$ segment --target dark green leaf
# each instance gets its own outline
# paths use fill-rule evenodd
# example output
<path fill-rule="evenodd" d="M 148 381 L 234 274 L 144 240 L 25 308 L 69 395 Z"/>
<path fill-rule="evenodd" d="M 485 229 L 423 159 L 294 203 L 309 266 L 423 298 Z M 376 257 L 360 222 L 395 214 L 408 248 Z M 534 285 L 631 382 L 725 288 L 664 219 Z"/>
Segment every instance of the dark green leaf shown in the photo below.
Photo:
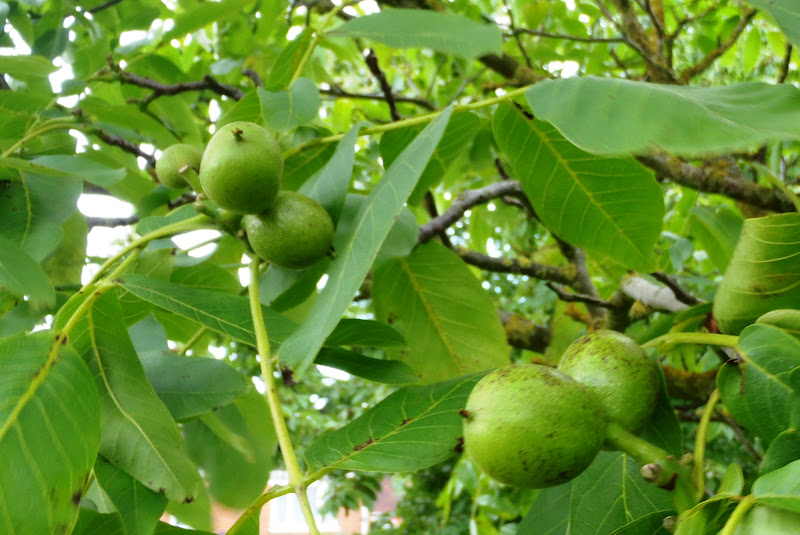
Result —
<path fill-rule="evenodd" d="M 535 533 L 543 535 L 567 535 L 569 528 L 569 513 L 572 483 L 568 483 L 553 487 L 540 490 L 536 498 L 518 528 L 517 535 L 527 535 Z"/>
<path fill-rule="evenodd" d="M 454 253 L 438 242 L 432 241 L 418 247 L 410 256 L 388 261 L 374 274 L 373 289 L 376 317 L 401 330 L 408 344 L 407 349 L 391 352 L 392 356 L 406 363 L 418 373 L 423 382 L 435 382 L 474 372 L 501 367 L 510 363 L 506 335 L 493 302 L 464 262 Z"/>
<path fill-rule="evenodd" d="M 463 419 L 459 412 L 465 405 L 468 395 L 483 374 L 476 374 L 425 386 L 411 386 L 398 390 L 343 428 L 324 434 L 309 446 L 305 454 L 306 463 L 313 469 L 330 467 L 348 470 L 361 470 L 391 472 L 418 470 L 438 463 L 454 455 L 459 447 L 459 441 L 462 435 Z"/>
<path fill-rule="evenodd" d="M 55 339 L 50 331 L 29 335 L 22 335 L 0 340 L 0 369 L 3 373 L 0 385 L 0 504 L 3 512 L 0 516 L 0 532 L 12 534 L 69 533 L 78 518 L 78 503 L 89 478 L 100 443 L 100 406 L 92 375 L 78 355 L 69 347 L 61 348 L 57 356 L 49 354 Z"/>
<path fill-rule="evenodd" d="M 800 460 L 796 460 L 783 467 L 766 474 L 758 478 L 753 485 L 752 492 L 758 502 L 762 504 L 800 514 Z"/>
<path fill-rule="evenodd" d="M 742 332 L 738 346 L 744 359 L 744 363 L 738 366 L 729 363 L 724 365 L 718 374 L 717 383 L 723 401 L 735 419 L 764 440 L 766 445 L 791 425 L 792 396 L 794 388 L 790 379 L 791 372 L 800 365 L 800 341 L 774 326 L 757 324 L 748 327 Z"/>
<path fill-rule="evenodd" d="M 800 45 L 800 11 L 797 4 L 792 0 L 747 0 L 750 4 L 767 12 L 773 17 L 783 32 L 796 47 Z"/>
<path fill-rule="evenodd" d="M 702 246 L 708 254 L 711 261 L 721 272 L 725 271 L 738 241 L 743 222 L 742 218 L 730 208 L 724 205 L 715 208 L 703 206 L 692 207 L 688 221 L 690 233 L 699 240 Z"/>
<path fill-rule="evenodd" d="M 289 130 L 308 122 L 317 116 L 320 104 L 319 92 L 314 82 L 306 78 L 299 78 L 293 82 L 289 89 L 276 92 L 271 92 L 258 88 L 258 94 L 261 104 L 262 115 L 268 128 L 279 131 Z"/>
<path fill-rule="evenodd" d="M 10 76 L 20 80 L 26 80 L 37 77 L 41 78 L 45 78 L 57 69 L 50 60 L 42 56 L 32 55 L 7 55 L 5 56 L 0 56 L 0 71 Z"/>
<path fill-rule="evenodd" d="M 40 156 L 31 160 L 31 163 L 60 171 L 89 182 L 104 188 L 110 187 L 122 180 L 126 175 L 126 170 L 123 168 L 112 168 L 100 163 L 78 155 L 50 155 L 48 156 Z"/>
<path fill-rule="evenodd" d="M 111 500 L 122 519 L 127 535 L 151 535 L 167 504 L 167 499 L 164 495 L 152 491 L 127 474 L 100 457 L 95 465 L 95 475 L 100 485 Z"/>
<path fill-rule="evenodd" d="M 387 384 L 405 384 L 414 382 L 419 378 L 408 365 L 396 360 L 385 360 L 367 357 L 355 352 L 339 348 L 323 347 L 315 360 L 315 364 L 332 367 L 369 380 Z"/>
<path fill-rule="evenodd" d="M 765 474 L 780 468 L 795 460 L 800 459 L 800 432 L 793 428 L 780 432 L 770 444 L 763 458 L 760 468 L 760 473 Z"/>
<path fill-rule="evenodd" d="M 26 295 L 35 309 L 49 309 L 55 305 L 55 292 L 49 279 L 38 262 L 33 259 L 15 244 L 0 234 L 0 291 L 7 292 L 21 300 Z"/>
<path fill-rule="evenodd" d="M 781 84 L 776 85 L 756 82 L 741 83 L 719 87 L 696 87 L 638 82 L 627 80 L 588 76 L 548 80 L 535 84 L 526 93 L 529 105 L 539 119 L 550 122 L 570 141 L 584 150 L 599 154 L 618 154 L 645 153 L 657 147 L 676 153 L 696 155 L 751 148 L 773 140 L 800 137 L 800 123 L 796 120 L 800 99 L 797 87 Z M 641 120 L 642 114 L 647 114 L 648 120 Z"/>
<path fill-rule="evenodd" d="M 451 106 L 440 114 L 406 149 L 384 175 L 380 182 L 373 189 L 361 210 L 353 230 L 346 235 L 338 233 L 334 243 L 337 253 L 336 259 L 332 262 L 326 286 L 313 306 L 305 322 L 281 347 L 282 362 L 294 368 L 297 375 L 301 377 L 311 363 L 325 340 L 338 322 L 361 284 L 389 231 L 420 176 L 441 136 L 452 112 Z"/>
<path fill-rule="evenodd" d="M 299 65 L 301 59 L 306 52 L 312 40 L 314 32 L 311 28 L 304 28 L 300 34 L 286 46 L 284 47 L 273 65 L 265 82 L 264 87 L 265 91 L 278 91 L 286 88 L 289 84 L 294 73 Z"/>
<path fill-rule="evenodd" d="M 73 329 L 71 340 L 74 346 L 83 356 L 95 376 L 98 389 L 101 393 L 103 436 L 99 452 L 114 465 L 132 475 L 150 489 L 165 492 L 168 498 L 177 501 L 192 500 L 196 494 L 200 479 L 195 467 L 184 451 L 177 427 L 168 410 L 159 399 L 146 377 L 122 319 L 122 311 L 115 292 L 107 292 L 99 298 Z M 57 323 L 64 321 L 74 305 L 69 303 L 62 309 Z"/>
<path fill-rule="evenodd" d="M 374 347 L 404 347 L 407 343 L 399 332 L 388 325 L 377 321 L 343 318 L 330 335 L 326 341 L 326 345 L 354 345 Z"/>
<path fill-rule="evenodd" d="M 472 58 L 491 53 L 500 53 L 502 48 L 502 37 L 499 27 L 493 24 L 482 24 L 460 15 L 429 10 L 409 9 L 384 9 L 379 13 L 355 18 L 327 33 L 332 36 L 358 37 L 372 39 L 394 48 L 430 48 L 445 53 Z"/>
<path fill-rule="evenodd" d="M 653 247 L 660 232 L 664 210 L 662 193 L 651 172 L 632 158 L 605 158 L 593 156 L 579 149 L 566 140 L 548 123 L 527 118 L 511 104 L 501 104 L 493 116 L 493 130 L 497 143 L 505 154 L 542 222 L 561 239 L 637 270 L 650 271 L 653 266 Z"/>
<path fill-rule="evenodd" d="M 81 507 L 78 521 L 72 535 L 127 535 L 120 513 L 99 513 L 93 510 Z"/>

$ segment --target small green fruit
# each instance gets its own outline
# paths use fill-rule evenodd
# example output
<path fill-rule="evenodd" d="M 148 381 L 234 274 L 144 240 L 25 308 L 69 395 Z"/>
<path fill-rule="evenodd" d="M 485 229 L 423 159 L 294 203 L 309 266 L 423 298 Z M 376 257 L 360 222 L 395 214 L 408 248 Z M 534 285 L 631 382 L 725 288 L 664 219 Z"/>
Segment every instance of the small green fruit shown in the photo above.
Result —
<path fill-rule="evenodd" d="M 322 205 L 302 194 L 289 191 L 284 191 L 279 193 L 272 207 L 257 215 L 248 215 L 243 218 L 242 225 L 247 234 L 248 240 L 254 252 L 264 259 L 278 266 L 291 269 L 302 269 L 316 262 L 331 251 L 334 233 L 334 225 L 329 215 Z"/>
<path fill-rule="evenodd" d="M 187 185 L 185 174 L 191 170 L 195 172 L 199 170 L 203 153 L 197 148 L 191 145 L 185 144 L 174 144 L 164 150 L 161 156 L 156 163 L 155 168 L 158 179 L 165 186 L 172 189 L 184 189 Z"/>
<path fill-rule="evenodd" d="M 558 369 L 589 388 L 594 392 L 609 420 L 617 423 L 631 433 L 639 433 L 653 414 L 660 388 L 660 380 L 656 365 L 633 339 L 621 333 L 610 330 L 597 330 L 577 339 L 566 349 L 558 365 Z"/>
<path fill-rule="evenodd" d="M 606 422 L 597 401 L 587 388 L 553 368 L 531 364 L 516 364 L 490 372 L 472 389 L 464 413 L 464 447 L 469 456 L 482 471 L 497 481 L 523 488 L 543 488 L 558 485 L 574 478 L 587 468 L 600 450 L 605 438 Z"/>
<path fill-rule="evenodd" d="M 276 140 L 263 128 L 251 122 L 233 122 L 222 127 L 213 135 L 205 150 L 200 167 L 200 182 L 207 197 L 219 206 L 231 212 L 242 214 L 256 214 L 262 212 L 270 207 L 278 194 L 283 173 L 283 163 L 281 150 Z"/>

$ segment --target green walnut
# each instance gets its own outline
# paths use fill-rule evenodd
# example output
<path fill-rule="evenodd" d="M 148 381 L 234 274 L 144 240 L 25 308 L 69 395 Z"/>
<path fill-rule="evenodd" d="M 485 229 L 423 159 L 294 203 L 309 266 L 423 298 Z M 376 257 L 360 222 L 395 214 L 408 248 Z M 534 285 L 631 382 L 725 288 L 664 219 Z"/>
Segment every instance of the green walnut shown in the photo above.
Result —
<path fill-rule="evenodd" d="M 607 425 L 598 403 L 589 389 L 553 368 L 532 364 L 516 364 L 490 372 L 472 390 L 464 410 L 464 446 L 467 453 L 480 470 L 499 482 L 525 488 L 543 488 L 558 485 L 573 479 L 588 467 L 602 447 Z"/>
<path fill-rule="evenodd" d="M 192 145 L 184 144 L 174 144 L 164 150 L 161 156 L 157 161 L 155 166 L 156 174 L 160 183 L 171 189 L 183 189 L 187 186 L 186 173 L 191 171 L 198 172 L 203 154 L 199 149 Z"/>
<path fill-rule="evenodd" d="M 246 232 L 249 244 L 257 255 L 277 266 L 292 269 L 301 269 L 309 266 L 331 252 L 334 233 L 333 222 L 324 207 L 312 199 L 298 192 L 284 191 L 279 193 L 272 206 L 262 213 L 255 215 L 246 215 L 241 222 Z"/>
<path fill-rule="evenodd" d="M 280 146 L 267 130 L 253 123 L 247 122 L 233 122 L 222 127 L 213 135 L 204 152 L 200 166 L 200 182 L 205 193 L 209 199 L 222 208 L 231 212 L 241 214 L 256 214 L 267 210 L 273 203 L 279 191 L 283 173 L 283 162 Z"/>
<path fill-rule="evenodd" d="M 631 433 L 639 433 L 652 416 L 660 390 L 660 379 L 656 365 L 633 339 L 621 333 L 610 330 L 597 330 L 578 338 L 566 349 L 558 365 L 559 370 L 591 389 L 600 403 L 609 421 L 615 422 Z"/>

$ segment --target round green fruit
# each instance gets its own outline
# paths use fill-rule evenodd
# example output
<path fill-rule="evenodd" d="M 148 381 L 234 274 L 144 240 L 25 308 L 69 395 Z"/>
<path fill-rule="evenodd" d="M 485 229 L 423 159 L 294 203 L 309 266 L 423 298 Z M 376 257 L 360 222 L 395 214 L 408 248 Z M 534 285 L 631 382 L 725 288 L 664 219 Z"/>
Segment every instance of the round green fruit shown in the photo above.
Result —
<path fill-rule="evenodd" d="M 233 122 L 222 127 L 212 136 L 203 155 L 200 167 L 200 182 L 204 191 L 208 198 L 222 208 L 234 213 L 245 214 L 256 214 L 262 212 L 270 207 L 278 194 L 283 173 L 283 163 L 281 150 L 276 140 L 263 128 L 253 123 L 245 122 Z"/>
<path fill-rule="evenodd" d="M 464 447 L 473 462 L 485 473 L 497 481 L 523 488 L 543 488 L 558 485 L 573 479 L 588 467 L 602 447 L 605 438 L 606 422 L 596 400 L 587 388 L 553 368 L 531 364 L 516 364 L 491 372 L 479 381 L 470 394 L 464 412 Z"/>
<path fill-rule="evenodd" d="M 185 144 L 174 144 L 164 150 L 161 156 L 156 163 L 155 168 L 158 179 L 163 185 L 171 189 L 184 189 L 187 185 L 185 174 L 191 170 L 195 172 L 199 170 L 203 153 L 197 148 L 191 145 Z"/>
<path fill-rule="evenodd" d="M 578 338 L 566 349 L 558 365 L 559 370 L 591 389 L 600 403 L 608 419 L 615 422 L 631 433 L 637 433 L 641 431 L 652 415 L 659 395 L 660 381 L 656 363 L 651 360 L 634 340 L 624 334 L 610 330 L 597 330 Z"/>
<path fill-rule="evenodd" d="M 280 267 L 292 269 L 302 269 L 316 262 L 331 251 L 334 233 L 333 222 L 324 207 L 312 199 L 302 194 L 289 191 L 284 191 L 279 193 L 273 205 L 268 210 L 256 215 L 246 215 L 241 222 L 246 232 L 248 240 L 254 252 L 264 259 Z"/>

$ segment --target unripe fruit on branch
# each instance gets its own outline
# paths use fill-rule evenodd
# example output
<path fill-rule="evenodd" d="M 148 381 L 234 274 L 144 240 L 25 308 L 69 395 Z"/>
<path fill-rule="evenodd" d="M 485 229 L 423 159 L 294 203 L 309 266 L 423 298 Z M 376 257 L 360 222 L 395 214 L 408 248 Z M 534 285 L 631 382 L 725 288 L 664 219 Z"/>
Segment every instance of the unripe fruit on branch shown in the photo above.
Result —
<path fill-rule="evenodd" d="M 243 218 L 242 225 L 247 234 L 248 242 L 258 256 L 280 267 L 292 269 L 301 269 L 309 266 L 331 252 L 334 233 L 333 222 L 324 207 L 312 199 L 298 192 L 284 191 L 279 193 L 273 205 L 265 211 L 256 215 L 248 215 Z"/>
<path fill-rule="evenodd" d="M 490 372 L 472 390 L 464 411 L 464 447 L 473 462 L 485 473 L 497 481 L 523 488 L 543 488 L 558 485 L 574 478 L 587 468 L 600 450 L 605 439 L 606 423 L 597 401 L 587 388 L 553 368 L 532 364 L 516 364 Z"/>
<path fill-rule="evenodd" d="M 203 154 L 200 150 L 192 145 L 184 144 L 174 144 L 164 150 L 161 156 L 157 161 L 155 166 L 156 174 L 160 183 L 171 189 L 183 189 L 188 185 L 186 177 L 186 173 L 191 172 L 198 172 Z"/>
<path fill-rule="evenodd" d="M 600 403 L 608 419 L 617 423 L 631 433 L 639 433 L 653 414 L 660 388 L 660 380 L 656 364 L 651 360 L 634 340 L 624 334 L 610 330 L 597 330 L 577 339 L 566 349 L 558 365 L 559 370 L 591 389 Z"/>
<path fill-rule="evenodd" d="M 256 214 L 270 208 L 278 193 L 283 174 L 283 163 L 281 150 L 276 140 L 263 128 L 253 123 L 245 122 L 233 122 L 222 127 L 216 132 L 209 142 L 204 153 L 200 167 L 200 182 L 205 193 L 210 200 L 228 211 L 241 214 Z"/>

